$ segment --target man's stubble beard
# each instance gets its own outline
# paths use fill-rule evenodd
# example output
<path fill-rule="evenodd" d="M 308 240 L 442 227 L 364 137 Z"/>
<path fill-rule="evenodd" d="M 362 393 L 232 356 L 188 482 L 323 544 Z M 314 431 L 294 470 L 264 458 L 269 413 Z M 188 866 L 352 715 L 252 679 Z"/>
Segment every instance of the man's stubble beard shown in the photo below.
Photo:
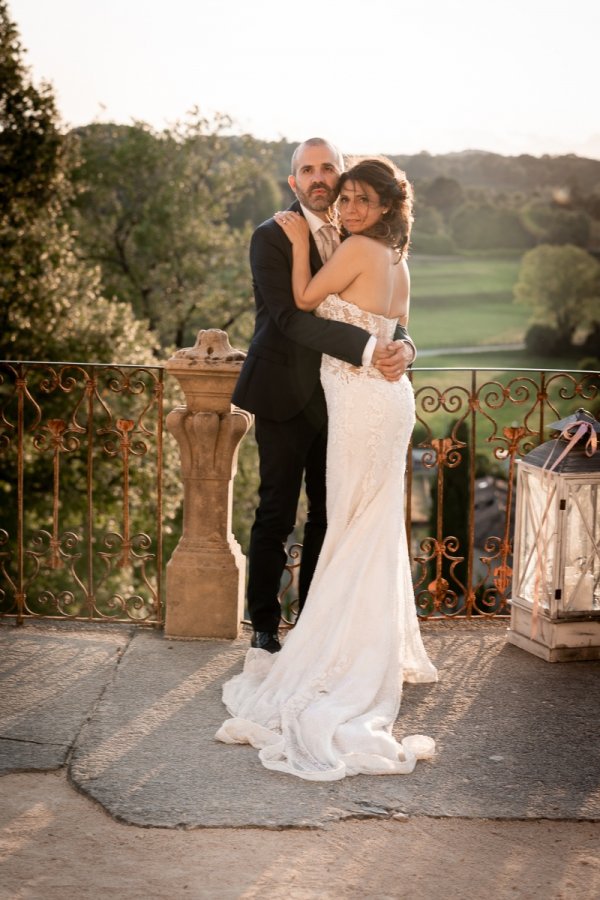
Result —
<path fill-rule="evenodd" d="M 338 191 L 322 183 L 312 184 L 310 189 L 306 192 L 302 191 L 296 184 L 296 194 L 297 198 L 302 205 L 313 212 L 319 213 L 328 210 L 336 200 Z M 326 195 L 313 196 L 312 193 L 316 188 L 320 188 L 326 191 Z"/>

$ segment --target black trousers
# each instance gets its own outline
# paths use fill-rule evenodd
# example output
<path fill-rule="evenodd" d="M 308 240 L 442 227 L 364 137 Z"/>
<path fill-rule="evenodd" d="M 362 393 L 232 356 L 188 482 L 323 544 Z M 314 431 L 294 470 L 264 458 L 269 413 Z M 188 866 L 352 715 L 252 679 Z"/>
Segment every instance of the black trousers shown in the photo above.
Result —
<path fill-rule="evenodd" d="M 310 402 L 300 414 L 284 422 L 277 422 L 257 416 L 255 420 L 255 433 L 258 446 L 260 479 L 259 503 L 251 533 L 249 550 L 248 611 L 255 631 L 276 632 L 280 621 L 279 587 L 287 557 L 285 544 L 295 524 L 302 481 L 304 476 L 308 507 L 299 580 L 299 605 L 303 607 L 326 531 L 326 490 L 325 483 L 327 428 L 327 410 L 320 384 Z"/>

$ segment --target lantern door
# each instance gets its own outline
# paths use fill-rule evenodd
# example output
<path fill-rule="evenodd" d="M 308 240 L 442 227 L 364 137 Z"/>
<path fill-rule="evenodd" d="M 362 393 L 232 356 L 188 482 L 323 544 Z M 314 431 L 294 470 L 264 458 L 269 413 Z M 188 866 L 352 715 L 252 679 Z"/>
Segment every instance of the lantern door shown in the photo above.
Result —
<path fill-rule="evenodd" d="M 565 504 L 564 550 L 562 572 L 562 611 L 564 615 L 600 614 L 600 484 L 573 478 L 566 479 Z"/>
<path fill-rule="evenodd" d="M 555 586 L 558 578 L 557 563 L 560 557 L 560 547 L 561 541 L 559 511 L 563 501 L 558 480 L 550 474 L 543 473 L 540 469 L 529 467 L 520 460 L 518 468 L 518 500 L 516 512 L 515 549 L 513 584 L 513 598 L 532 606 L 536 604 L 540 613 L 551 615 L 555 609 Z"/>

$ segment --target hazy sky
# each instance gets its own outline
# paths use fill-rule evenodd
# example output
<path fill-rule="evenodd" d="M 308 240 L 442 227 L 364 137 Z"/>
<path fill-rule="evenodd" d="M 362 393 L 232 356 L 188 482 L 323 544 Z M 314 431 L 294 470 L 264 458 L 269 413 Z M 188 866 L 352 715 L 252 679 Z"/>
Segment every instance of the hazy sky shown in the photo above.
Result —
<path fill-rule="evenodd" d="M 505 0 L 492 3 L 487 0 L 295 0 L 45 0 L 9 0 L 10 14 L 17 23 L 35 79 L 44 77 L 54 85 L 62 117 L 69 126 L 108 120 L 125 123 L 139 118 L 159 128 L 176 120 L 197 104 L 205 115 L 218 111 L 231 115 L 238 129 L 260 138 L 297 140 L 323 134 L 349 153 L 437 153 L 476 148 L 508 154 L 573 152 L 600 158 L 600 116 L 598 54 L 600 3 L 596 0 Z"/>

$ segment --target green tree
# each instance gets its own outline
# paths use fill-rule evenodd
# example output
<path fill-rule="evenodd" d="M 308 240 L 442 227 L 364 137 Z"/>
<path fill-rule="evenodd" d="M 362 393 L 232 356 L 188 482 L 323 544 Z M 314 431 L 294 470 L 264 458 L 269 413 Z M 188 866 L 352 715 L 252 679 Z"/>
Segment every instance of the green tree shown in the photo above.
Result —
<path fill-rule="evenodd" d="M 44 276 L 55 268 L 55 258 L 47 258 L 48 231 L 60 242 L 60 229 L 56 227 L 56 204 L 54 198 L 63 188 L 62 140 L 57 125 L 57 115 L 53 96 L 48 85 L 34 86 L 22 58 L 23 52 L 16 27 L 9 17 L 7 3 L 0 2 L 0 344 L 0 356 L 11 355 L 17 334 L 26 328 L 31 330 L 41 308 L 47 301 L 48 279 Z"/>
<path fill-rule="evenodd" d="M 462 187 L 456 179 L 443 176 L 438 176 L 426 185 L 424 187 L 422 191 L 428 205 L 433 207 L 439 211 L 446 220 L 464 201 L 464 193 Z"/>
<path fill-rule="evenodd" d="M 540 322 L 535 322 L 528 329 L 525 336 L 525 343 L 527 351 L 532 355 L 538 356 L 551 355 L 555 353 L 559 353 L 563 344 L 562 338 L 554 327 Z"/>
<path fill-rule="evenodd" d="M 411 235 L 411 252 L 422 254 L 450 254 L 454 252 L 453 244 L 447 233 L 442 215 L 436 208 L 425 204 L 419 203 L 416 210 L 414 224 Z"/>
<path fill-rule="evenodd" d="M 75 203 L 75 219 L 85 260 L 101 265 L 104 288 L 109 295 L 131 303 L 137 315 L 146 318 L 159 335 L 163 346 L 180 345 L 191 342 L 198 328 L 214 327 L 228 329 L 250 308 L 247 250 L 249 239 L 249 226 L 234 230 L 227 221 L 231 211 L 242 203 L 269 165 L 268 151 L 251 137 L 228 139 L 223 133 L 232 123 L 224 115 L 208 121 L 195 110 L 186 120 L 159 133 L 143 122 L 129 127 L 97 124 L 78 130 L 83 162 L 76 173 L 80 190 Z"/>
<path fill-rule="evenodd" d="M 490 202 L 468 202 L 459 208 L 453 215 L 450 223 L 452 236 L 457 246 L 466 249 L 524 249 L 531 246 L 533 241 L 522 225 L 518 214 L 515 210 L 497 206 Z"/>
<path fill-rule="evenodd" d="M 286 193 L 285 201 L 280 187 L 273 175 L 266 173 L 261 173 L 254 182 L 251 191 L 231 206 L 228 215 L 228 223 L 233 228 L 240 229 L 248 224 L 255 227 L 268 218 L 277 210 L 281 209 L 288 205 Z"/>
<path fill-rule="evenodd" d="M 49 85 L 34 86 L 22 58 L 23 52 L 16 27 L 9 17 L 7 3 L 0 0 L 0 210 L 3 225 L 10 223 L 17 225 L 22 222 L 27 213 L 46 203 L 55 190 L 60 177 L 62 140 L 57 128 L 55 102 Z"/>
<path fill-rule="evenodd" d="M 136 321 L 127 307 L 118 307 L 102 296 L 98 270 L 82 263 L 77 254 L 75 236 L 65 216 L 65 209 L 72 196 L 69 168 L 73 158 L 73 147 L 63 136 L 53 94 L 48 84 L 35 85 L 23 60 L 24 54 L 16 27 L 9 17 L 6 1 L 0 2 L 0 358 L 25 359 L 88 359 L 139 362 L 148 358 L 149 340 L 145 324 Z"/>
<path fill-rule="evenodd" d="M 559 246 L 541 245 L 526 253 L 522 260 L 514 293 L 516 301 L 531 307 L 534 320 L 556 328 L 563 345 L 571 345 L 575 330 L 582 327 L 591 329 L 599 317 L 598 311 L 600 292 L 600 264 L 585 250 L 571 245 Z"/>
<path fill-rule="evenodd" d="M 581 202 L 589 216 L 596 221 L 600 221 L 600 185 L 598 185 L 590 194 L 582 198 Z"/>
<path fill-rule="evenodd" d="M 69 171 L 75 157 L 72 142 L 63 135 L 52 91 L 47 85 L 35 86 L 23 61 L 23 50 L 5 3 L 0 1 L 0 358 L 11 360 L 67 360 L 145 364 L 155 362 L 155 341 L 144 322 L 135 318 L 129 304 L 112 302 L 102 294 L 99 269 L 84 262 L 77 253 L 77 242 L 66 212 L 73 195 Z M 61 541 L 69 530 L 80 533 L 87 511 L 87 453 L 81 430 L 86 424 L 86 397 L 96 403 L 94 462 L 96 472 L 106 463 L 94 485 L 94 535 L 99 540 L 122 519 L 122 477 L 117 460 L 97 449 L 109 439 L 101 429 L 109 426 L 108 407 L 113 414 L 112 427 L 120 416 L 138 418 L 145 411 L 139 387 L 144 376 L 149 384 L 147 397 L 154 397 L 155 383 L 151 374 L 139 375 L 118 387 L 119 376 L 115 370 L 97 381 L 96 395 L 86 394 L 84 373 L 75 365 L 67 366 L 61 379 L 56 366 L 28 369 L 28 392 L 23 401 L 27 427 L 23 455 L 18 463 L 15 430 L 18 382 L 17 370 L 10 363 L 2 366 L 0 393 L 2 444 L 0 458 L 0 491 L 3 529 L 8 533 L 7 568 L 14 566 L 17 507 L 16 492 L 18 465 L 23 464 L 25 489 L 24 527 L 26 544 L 39 547 L 52 528 L 53 463 L 48 441 L 53 423 L 67 435 L 62 454 L 60 504 Z M 154 504 L 155 469 L 140 457 L 132 462 L 129 490 L 131 532 L 141 532 L 148 528 L 148 509 Z M 167 443 L 164 451 L 165 519 L 174 519 L 179 502 L 180 486 L 174 448 Z M 65 568 L 59 565 L 40 569 L 43 586 L 59 593 L 72 585 L 65 582 Z M 80 541 L 76 551 L 84 567 L 86 550 Z M 113 580 L 117 585 L 125 576 L 117 571 Z"/>
<path fill-rule="evenodd" d="M 586 247 L 589 242 L 591 230 L 591 222 L 590 215 L 583 210 L 576 210 L 567 208 L 556 203 L 536 198 L 525 205 L 522 211 L 522 220 L 526 229 L 533 237 L 536 243 L 553 244 L 571 244 L 581 247 Z"/>

